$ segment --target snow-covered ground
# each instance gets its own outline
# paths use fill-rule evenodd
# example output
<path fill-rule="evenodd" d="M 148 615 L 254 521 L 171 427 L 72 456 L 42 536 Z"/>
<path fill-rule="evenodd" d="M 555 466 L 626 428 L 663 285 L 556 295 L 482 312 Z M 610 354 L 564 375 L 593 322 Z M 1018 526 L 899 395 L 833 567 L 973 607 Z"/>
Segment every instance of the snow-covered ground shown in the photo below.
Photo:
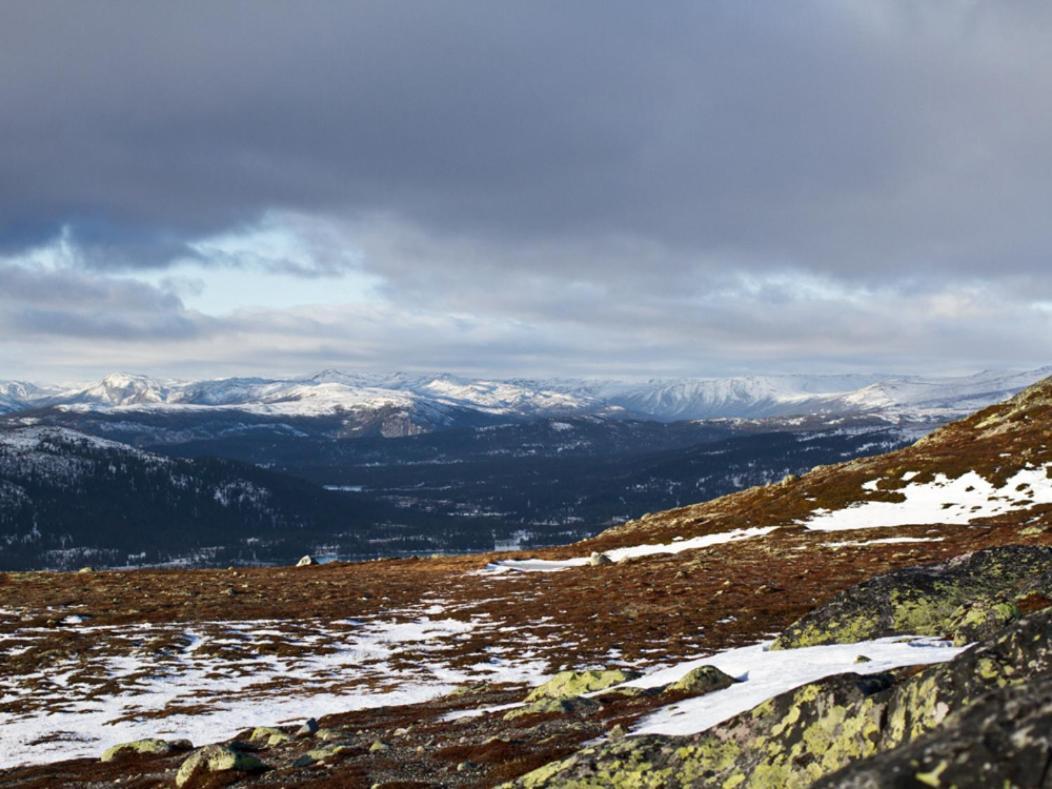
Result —
<path fill-rule="evenodd" d="M 965 525 L 977 519 L 1000 515 L 1013 511 L 1028 509 L 1036 505 L 1052 503 L 1052 479 L 1049 475 L 1050 466 L 1022 469 L 1010 477 L 1003 486 L 997 487 L 973 470 L 953 480 L 940 473 L 930 482 L 911 482 L 895 492 L 904 496 L 904 501 L 867 501 L 834 511 L 816 510 L 811 517 L 801 522 L 809 529 L 819 531 L 835 531 L 933 524 Z M 876 491 L 879 480 L 871 480 L 861 486 L 868 491 Z"/>
<path fill-rule="evenodd" d="M 903 666 L 932 664 L 948 661 L 968 647 L 955 647 L 948 642 L 927 638 L 890 637 L 870 641 L 786 650 L 769 650 L 770 642 L 728 650 L 703 658 L 684 662 L 624 684 L 642 688 L 656 687 L 677 681 L 694 668 L 705 665 L 713 666 L 740 681 L 728 688 L 666 706 L 640 720 L 631 730 L 632 734 L 686 735 L 703 731 L 786 691 L 840 673 L 872 674 Z M 855 663 L 859 656 L 870 658 L 869 662 Z"/>
<path fill-rule="evenodd" d="M 547 667 L 526 645 L 512 654 L 494 653 L 468 667 L 453 667 L 444 654 L 471 633 L 499 626 L 485 618 L 455 619 L 436 604 L 403 621 L 282 622 L 268 621 L 93 627 L 85 617 L 69 616 L 64 622 L 84 641 L 76 660 L 29 674 L 4 673 L 0 685 L 0 768 L 80 757 L 95 757 L 115 743 L 146 737 L 187 738 L 198 744 L 224 739 L 245 728 L 287 722 L 348 710 L 427 701 L 468 682 L 539 683 Z M 46 630 L 23 629 L 0 637 L 0 655 L 16 657 L 48 634 Z"/>
<path fill-rule="evenodd" d="M 748 528 L 713 534 L 661 544 L 645 544 L 614 549 L 604 552 L 605 556 L 613 562 L 618 562 L 630 558 L 635 558 L 661 554 L 677 554 L 684 551 L 724 544 L 765 535 L 773 531 L 774 527 L 769 528 Z M 506 560 L 490 563 L 483 572 L 496 574 L 514 571 L 521 572 L 553 572 L 587 565 L 591 561 L 590 557 L 575 557 L 570 559 L 560 560 L 528 559 L 524 560 Z"/>

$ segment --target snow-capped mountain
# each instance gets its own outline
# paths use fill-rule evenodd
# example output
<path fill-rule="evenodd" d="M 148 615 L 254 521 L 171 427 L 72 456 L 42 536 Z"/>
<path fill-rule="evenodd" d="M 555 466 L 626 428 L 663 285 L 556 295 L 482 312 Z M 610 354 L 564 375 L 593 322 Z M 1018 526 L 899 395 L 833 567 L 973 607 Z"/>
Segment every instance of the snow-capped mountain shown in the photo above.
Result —
<path fill-rule="evenodd" d="M 67 412 L 132 416 L 136 414 L 190 414 L 234 412 L 268 418 L 338 417 L 364 423 L 383 413 L 385 420 L 402 420 L 392 434 L 411 433 L 464 423 L 465 416 L 512 418 L 569 415 L 619 416 L 666 421 L 724 418 L 755 418 L 812 415 L 872 414 L 898 420 L 948 419 L 1000 400 L 1051 374 L 1052 367 L 1020 372 L 988 371 L 969 376 L 936 378 L 882 375 L 791 375 L 659 380 L 637 382 L 560 379 L 470 379 L 447 375 L 373 375 L 327 370 L 304 378 L 238 378 L 192 381 L 158 380 L 139 375 L 113 374 L 88 387 L 59 390 L 17 382 L 0 383 L 0 411 L 15 412 L 32 408 L 52 408 Z"/>
<path fill-rule="evenodd" d="M 42 401 L 52 394 L 57 394 L 59 390 L 52 390 L 43 388 L 34 384 L 21 381 L 0 381 L 0 414 L 8 412 L 21 410 L 31 407 L 34 403 Z"/>

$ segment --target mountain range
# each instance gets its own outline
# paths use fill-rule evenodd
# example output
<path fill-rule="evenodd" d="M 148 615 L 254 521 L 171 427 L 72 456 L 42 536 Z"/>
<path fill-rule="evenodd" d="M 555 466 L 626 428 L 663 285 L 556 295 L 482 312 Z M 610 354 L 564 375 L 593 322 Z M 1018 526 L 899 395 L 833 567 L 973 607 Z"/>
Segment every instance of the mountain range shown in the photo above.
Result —
<path fill-rule="evenodd" d="M 189 381 L 161 380 L 140 375 L 112 374 L 89 386 L 42 386 L 16 381 L 0 382 L 0 414 L 51 409 L 69 413 L 201 415 L 207 413 L 234 412 L 264 419 L 336 418 L 354 430 L 372 425 L 381 435 L 406 435 L 444 427 L 541 416 L 592 415 L 668 421 L 728 418 L 762 418 L 810 415 L 874 414 L 890 420 L 948 420 L 1007 397 L 1052 373 L 1052 367 L 1023 371 L 987 371 L 962 377 L 931 377 L 888 375 L 775 375 L 726 378 L 659 379 L 641 382 L 574 379 L 471 379 L 451 375 L 363 374 L 327 370 L 301 378 L 235 378 Z"/>
<path fill-rule="evenodd" d="M 113 786 L 454 787 L 701 789 L 1047 786 L 1052 756 L 1052 383 L 1051 378 L 1002 403 L 941 427 L 905 448 L 826 465 L 726 495 L 635 518 L 576 543 L 542 549 L 273 567 L 230 567 L 0 573 L 0 785 L 51 787 Z M 13 452 L 47 453 L 57 446 L 55 477 L 66 458 L 129 450 L 28 426 L 11 441 Z M 94 477 L 135 458 L 98 457 Z M 373 443 L 410 443 L 455 431 Z M 720 463 L 726 448 L 717 440 L 707 450 Z M 168 463 L 162 458 L 139 458 L 151 467 Z"/>

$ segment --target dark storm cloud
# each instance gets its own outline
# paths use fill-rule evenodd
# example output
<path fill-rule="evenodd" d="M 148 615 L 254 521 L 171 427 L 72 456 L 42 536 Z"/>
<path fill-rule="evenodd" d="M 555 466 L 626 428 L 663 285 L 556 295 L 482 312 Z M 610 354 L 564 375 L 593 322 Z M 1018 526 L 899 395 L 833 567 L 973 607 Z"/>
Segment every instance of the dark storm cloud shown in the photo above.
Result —
<path fill-rule="evenodd" d="M 39 241 L 65 226 L 95 266 L 157 265 L 187 252 L 186 241 L 251 222 L 269 208 L 346 217 L 384 212 L 437 231 L 506 241 L 623 236 L 659 241 L 687 257 L 704 253 L 741 266 L 785 264 L 856 276 L 936 264 L 950 271 L 1031 270 L 1042 266 L 1052 233 L 1042 213 L 1052 197 L 1051 165 L 1050 7 L 1042 3 L 929 2 L 695 3 L 562 2 L 152 3 L 49 3 L 36 0 L 0 8 L 0 145 L 0 238 L 7 247 Z"/>

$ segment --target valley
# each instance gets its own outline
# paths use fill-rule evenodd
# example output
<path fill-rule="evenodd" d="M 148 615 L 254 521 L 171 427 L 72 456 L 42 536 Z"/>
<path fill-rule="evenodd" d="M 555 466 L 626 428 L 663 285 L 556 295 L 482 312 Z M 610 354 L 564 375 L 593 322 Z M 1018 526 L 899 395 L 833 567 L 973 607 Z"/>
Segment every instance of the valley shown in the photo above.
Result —
<path fill-rule="evenodd" d="M 19 755 L 0 779 L 17 786 L 106 783 L 206 785 L 212 768 L 191 760 L 180 741 L 215 742 L 215 780 L 291 786 L 488 786 L 511 780 L 522 786 L 601 786 L 617 780 L 638 781 L 640 765 L 651 764 L 643 786 L 696 785 L 706 770 L 742 785 L 762 785 L 770 769 L 801 787 L 876 753 L 890 757 L 922 735 L 963 736 L 936 717 L 903 734 L 888 729 L 875 740 L 854 741 L 846 725 L 822 730 L 830 745 L 806 760 L 784 760 L 795 724 L 749 724 L 753 736 L 773 737 L 767 750 L 751 751 L 741 726 L 796 708 L 802 725 L 833 726 L 806 700 L 830 693 L 850 704 L 913 705 L 906 714 L 922 716 L 918 682 L 941 681 L 949 710 L 971 705 L 983 688 L 1042 688 L 1047 640 L 1023 634 L 1048 633 L 1046 612 L 1052 594 L 1052 384 L 1045 383 L 893 452 L 821 467 L 802 475 L 628 521 L 579 543 L 536 550 L 426 559 L 408 558 L 302 567 L 59 573 L 5 573 L 0 584 L 0 627 L 5 665 L 0 727 L 1 752 Z M 993 640 L 1001 630 L 1034 654 L 1026 669 Z M 130 740 L 161 743 L 142 751 L 98 761 L 103 749 Z M 1031 762 L 1008 756 L 1021 740 L 983 769 L 1025 771 Z M 707 665 L 715 685 L 673 684 Z M 758 663 L 756 644 L 782 649 L 794 672 L 787 675 L 775 651 Z M 535 690 L 565 670 L 568 693 Z M 978 665 L 965 646 L 977 639 L 994 659 Z M 732 730 L 741 744 L 733 753 L 711 751 Z M 891 510 L 874 520 L 855 516 L 875 507 Z"/>
<path fill-rule="evenodd" d="M 301 379 L 230 379 L 170 383 L 138 376 L 112 375 L 85 389 L 3 383 L 0 422 L 0 569 L 157 566 L 214 566 L 291 563 L 304 554 L 346 560 L 556 545 L 587 538 L 616 523 L 804 473 L 814 467 L 903 447 L 958 413 L 1016 390 L 1043 372 L 981 374 L 962 379 L 846 376 L 794 376 L 625 383 L 580 381 L 474 380 L 442 376 L 368 376 L 327 371 Z"/>

